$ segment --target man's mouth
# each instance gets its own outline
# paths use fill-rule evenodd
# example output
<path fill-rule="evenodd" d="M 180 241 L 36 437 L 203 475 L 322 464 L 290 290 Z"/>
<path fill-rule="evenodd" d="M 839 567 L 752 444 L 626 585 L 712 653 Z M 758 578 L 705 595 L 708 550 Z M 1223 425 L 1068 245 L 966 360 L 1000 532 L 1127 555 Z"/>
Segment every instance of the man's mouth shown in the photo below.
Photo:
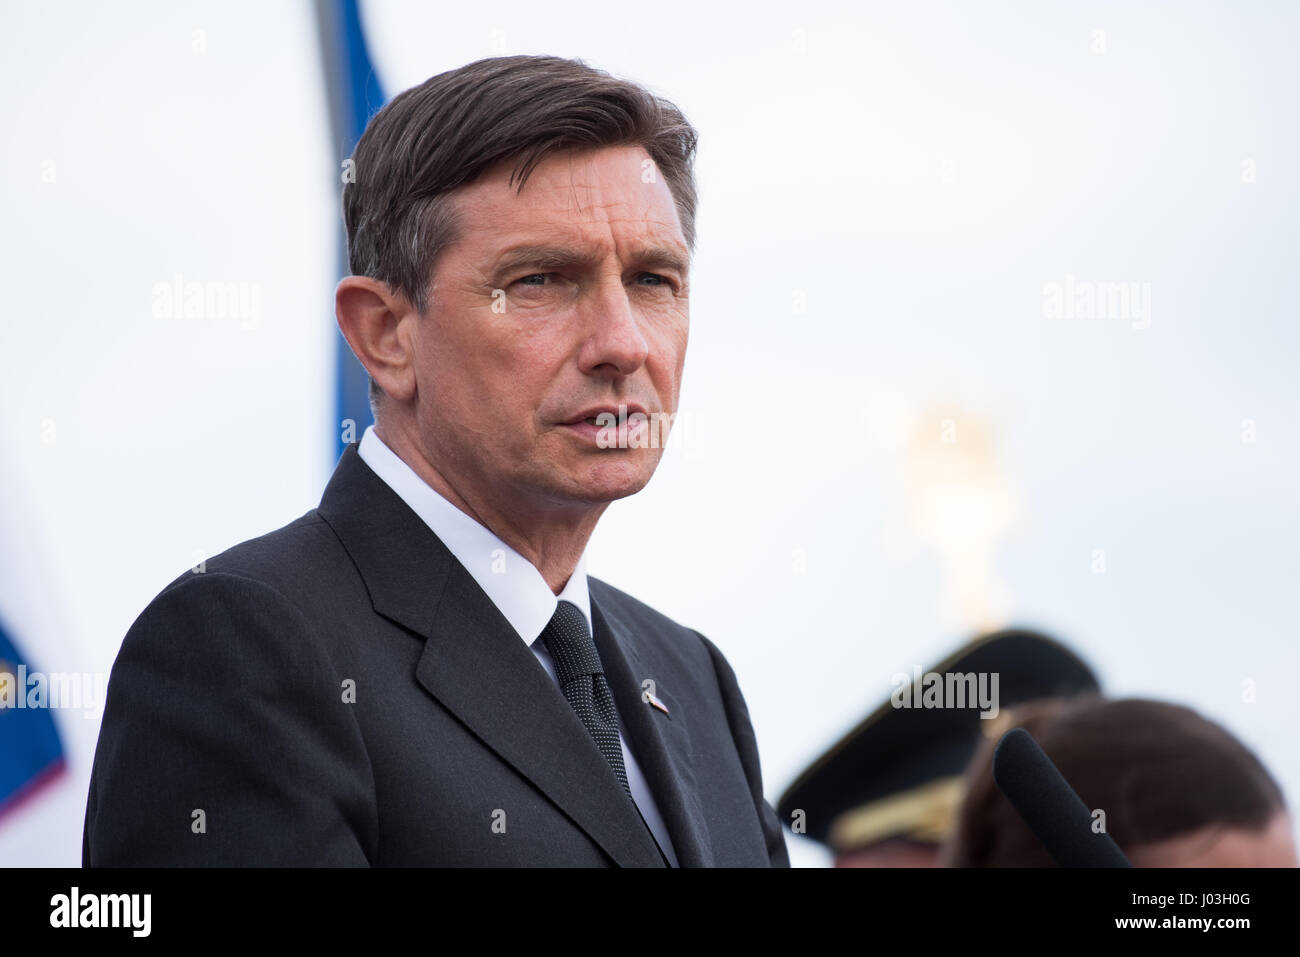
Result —
<path fill-rule="evenodd" d="M 631 415 L 638 414 L 648 417 L 644 407 L 638 404 L 621 404 L 617 406 L 609 406 L 590 409 L 585 410 L 574 418 L 563 424 L 574 425 L 583 423 L 600 428 L 616 425 L 625 425 Z"/>

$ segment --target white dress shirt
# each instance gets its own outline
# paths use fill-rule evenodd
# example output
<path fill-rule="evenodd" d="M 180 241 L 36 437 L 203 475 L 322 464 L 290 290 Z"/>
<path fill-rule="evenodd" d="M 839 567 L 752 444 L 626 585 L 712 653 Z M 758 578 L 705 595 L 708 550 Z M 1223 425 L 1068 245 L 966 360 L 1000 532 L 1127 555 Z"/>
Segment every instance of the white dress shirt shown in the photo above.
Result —
<path fill-rule="evenodd" d="M 562 592 L 556 596 L 537 568 L 475 519 L 455 506 L 416 474 L 369 426 L 359 444 L 358 455 L 430 528 L 471 575 L 541 663 L 559 689 L 554 664 L 540 636 L 554 614 L 561 599 L 573 602 L 581 611 L 592 629 L 586 570 L 585 550 Z M 655 839 L 674 867 L 679 866 L 667 830 L 644 776 L 620 731 L 624 764 L 632 796 Z"/>

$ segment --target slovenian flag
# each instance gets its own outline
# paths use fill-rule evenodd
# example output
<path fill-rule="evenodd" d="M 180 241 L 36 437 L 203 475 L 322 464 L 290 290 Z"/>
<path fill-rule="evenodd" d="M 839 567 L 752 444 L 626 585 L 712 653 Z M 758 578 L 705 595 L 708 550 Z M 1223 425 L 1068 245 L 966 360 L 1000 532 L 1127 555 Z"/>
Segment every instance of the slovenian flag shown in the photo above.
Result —
<path fill-rule="evenodd" d="M 28 669 L 5 629 L 0 624 L 0 818 L 11 812 L 22 802 L 65 770 L 64 750 L 50 707 L 26 707 L 28 691 L 27 682 L 18 680 Z"/>

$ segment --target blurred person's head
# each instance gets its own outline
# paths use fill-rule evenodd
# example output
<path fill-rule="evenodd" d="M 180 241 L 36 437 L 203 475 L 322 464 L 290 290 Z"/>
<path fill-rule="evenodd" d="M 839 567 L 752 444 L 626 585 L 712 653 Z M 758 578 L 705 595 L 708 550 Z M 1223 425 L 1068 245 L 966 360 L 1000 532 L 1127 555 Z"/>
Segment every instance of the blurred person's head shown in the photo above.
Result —
<path fill-rule="evenodd" d="M 1089 695 L 1075 699 L 1030 702 L 1013 709 L 1010 726 L 1028 730 L 1090 810 L 1103 810 L 1106 830 L 1136 867 L 1172 867 L 1297 866 L 1289 815 L 1280 788 L 1256 756 L 1226 730 L 1185 707 L 1146 699 L 1112 700 Z M 968 769 L 968 786 L 953 835 L 941 855 L 945 865 L 963 867 L 1054 866 L 1053 860 L 993 781 L 992 756 L 997 742 L 989 739 L 979 748 Z"/>

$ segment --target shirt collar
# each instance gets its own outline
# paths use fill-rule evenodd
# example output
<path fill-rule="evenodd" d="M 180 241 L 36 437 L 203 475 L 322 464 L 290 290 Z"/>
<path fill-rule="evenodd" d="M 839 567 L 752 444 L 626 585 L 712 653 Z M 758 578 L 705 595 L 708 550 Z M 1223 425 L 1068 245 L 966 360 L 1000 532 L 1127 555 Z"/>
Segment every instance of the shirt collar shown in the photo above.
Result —
<path fill-rule="evenodd" d="M 564 589 L 556 596 L 537 568 L 486 527 L 454 505 L 421 478 L 378 437 L 372 425 L 366 428 L 358 448 L 359 456 L 428 526 L 469 573 L 524 641 L 532 646 L 555 613 L 559 599 L 570 601 L 582 611 L 590 630 L 592 626 L 584 550 Z"/>

